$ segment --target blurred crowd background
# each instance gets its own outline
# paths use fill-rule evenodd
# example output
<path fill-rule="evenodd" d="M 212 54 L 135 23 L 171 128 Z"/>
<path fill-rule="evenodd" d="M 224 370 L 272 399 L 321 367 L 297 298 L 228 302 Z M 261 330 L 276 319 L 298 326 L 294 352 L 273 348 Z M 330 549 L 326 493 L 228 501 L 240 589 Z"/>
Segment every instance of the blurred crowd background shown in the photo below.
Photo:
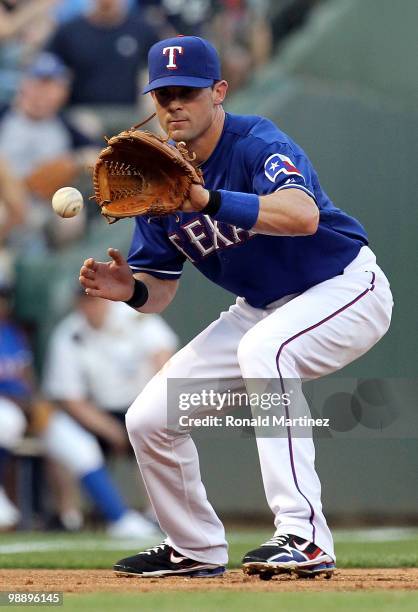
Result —
<path fill-rule="evenodd" d="M 367 137 L 346 119 L 350 111 L 364 126 L 381 134 L 387 129 L 403 150 L 402 173 L 406 177 L 415 111 L 407 112 L 409 123 L 396 115 L 398 106 L 415 99 L 405 91 L 412 87 L 405 62 L 397 63 L 412 37 L 375 30 L 370 39 L 361 33 L 354 43 L 348 39 L 353 30 L 361 32 L 373 21 L 375 27 L 391 3 L 387 0 L 297 0 L 0 0 L 0 528 L 82 529 L 84 523 L 105 525 L 111 536 L 149 535 L 155 531 L 154 517 L 134 469 L 117 479 L 117 462 L 133 459 L 124 428 L 124 412 L 149 378 L 179 346 L 213 317 L 225 297 L 207 298 L 205 286 L 187 320 L 176 325 L 176 317 L 140 316 L 124 306 L 86 297 L 79 291 L 76 272 L 85 256 L 104 252 L 102 246 L 118 246 L 115 229 L 109 230 L 88 198 L 92 192 L 91 169 L 104 137 L 139 122 L 151 112 L 150 96 L 140 96 L 141 85 L 146 80 L 147 49 L 157 40 L 178 34 L 207 36 L 219 50 L 235 108 L 240 112 L 260 112 L 275 119 L 276 110 L 282 107 L 285 126 L 300 128 L 300 134 L 291 134 L 318 157 L 319 165 L 333 169 L 327 177 L 333 195 L 341 196 L 337 203 L 365 220 L 374 219 L 371 231 L 384 244 L 388 244 L 387 227 L 376 211 L 386 197 L 380 192 L 384 170 L 391 161 L 383 157 L 376 162 L 374 187 L 358 177 L 353 167 L 353 150 L 364 180 L 366 149 Z M 318 10 L 334 4 L 358 9 L 332 34 L 317 55 L 303 50 L 294 53 L 292 68 L 297 78 L 287 81 L 279 69 L 281 56 Z M 81 190 L 88 205 L 76 218 L 63 220 L 52 213 L 50 199 L 56 188 L 72 184 Z M 316 123 L 328 116 L 329 142 L 344 144 L 322 150 Z M 393 40 L 399 46 L 378 61 L 379 40 Z M 329 19 L 325 12 L 312 29 L 312 41 L 318 40 Z M 365 211 L 357 189 L 370 190 L 369 209 Z M 137 493 L 126 497 L 120 482 L 127 480 Z M 375 363 L 383 371 L 393 344 Z M 377 18 L 358 21 L 366 5 Z M 410 335 L 404 334 L 406 354 L 413 354 Z M 305 68 L 297 64 L 304 53 L 309 65 L 303 82 Z M 384 107 L 388 109 L 384 124 L 376 119 Z M 120 239 L 123 246 L 130 231 L 127 223 Z M 327 84 L 319 86 L 322 71 L 327 73 Z M 177 303 L 180 312 L 187 301 L 180 296 Z M 399 68 L 386 75 L 382 66 Z M 262 497 L 261 488 L 246 498 Z M 396 87 L 389 87 L 390 78 L 398 79 Z M 333 64 L 333 48 L 339 50 Z M 346 176 L 354 179 L 348 187 Z"/>

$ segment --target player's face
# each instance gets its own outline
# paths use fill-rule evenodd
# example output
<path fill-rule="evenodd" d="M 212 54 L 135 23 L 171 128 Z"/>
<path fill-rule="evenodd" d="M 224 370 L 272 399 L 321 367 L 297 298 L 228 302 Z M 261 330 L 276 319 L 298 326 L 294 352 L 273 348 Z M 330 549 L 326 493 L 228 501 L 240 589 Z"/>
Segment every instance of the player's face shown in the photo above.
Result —
<path fill-rule="evenodd" d="M 20 105 L 29 116 L 35 119 L 44 119 L 55 115 L 62 107 L 66 101 L 69 90 L 69 86 L 67 81 L 56 79 L 34 79 L 28 78 L 23 81 L 20 93 Z"/>
<path fill-rule="evenodd" d="M 167 87 L 156 89 L 152 93 L 158 119 L 162 127 L 176 142 L 183 141 L 190 143 L 198 139 L 208 131 L 225 97 L 227 85 L 225 81 L 221 81 L 212 87 L 204 88 L 180 87 Z"/>

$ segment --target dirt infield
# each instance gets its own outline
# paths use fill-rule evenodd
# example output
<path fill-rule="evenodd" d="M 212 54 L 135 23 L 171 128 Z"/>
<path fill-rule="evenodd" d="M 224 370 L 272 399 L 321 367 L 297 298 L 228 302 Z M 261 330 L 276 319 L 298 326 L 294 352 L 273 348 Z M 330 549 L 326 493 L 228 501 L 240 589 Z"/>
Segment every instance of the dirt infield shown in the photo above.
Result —
<path fill-rule="evenodd" d="M 256 576 L 246 576 L 239 570 L 232 570 L 220 578 L 202 580 L 179 577 L 173 577 L 161 579 L 143 579 L 135 577 L 119 577 L 109 570 L 25 570 L 21 569 L 11 570 L 0 570 L 0 591 L 8 590 L 29 591 L 63 591 L 67 593 L 106 592 L 139 592 L 189 591 L 200 590 L 211 591 L 220 589 L 242 591 L 284 592 L 301 591 L 403 590 L 418 590 L 418 568 L 408 568 L 404 569 L 338 569 L 330 580 L 320 577 L 313 579 L 298 579 L 287 575 L 277 576 L 269 581 L 262 581 Z"/>

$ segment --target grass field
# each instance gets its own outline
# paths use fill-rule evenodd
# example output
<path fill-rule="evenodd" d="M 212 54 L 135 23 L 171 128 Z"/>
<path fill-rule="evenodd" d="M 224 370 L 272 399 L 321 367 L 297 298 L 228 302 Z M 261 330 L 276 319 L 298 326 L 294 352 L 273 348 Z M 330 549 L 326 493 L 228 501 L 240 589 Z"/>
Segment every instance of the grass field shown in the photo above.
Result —
<path fill-rule="evenodd" d="M 199 594 L 194 593 L 158 594 L 144 593 L 139 595 L 99 595 L 67 596 L 64 609 L 88 612 L 112 611 L 135 612 L 139 610 L 149 612 L 287 612 L 370 612 L 374 611 L 385 612 L 415 612 L 418 608 L 418 594 L 400 592 L 388 593 L 284 593 L 279 595 L 275 593 L 203 593 Z"/>
<path fill-rule="evenodd" d="M 138 592 L 124 592 L 124 584 L 121 578 L 119 592 L 93 593 L 65 593 L 63 609 L 92 611 L 111 610 L 127 612 L 132 610 L 183 612 L 236 611 L 263 610 L 310 612 L 346 611 L 355 609 L 359 612 L 414 611 L 418 609 L 418 589 L 398 591 L 395 586 L 389 590 L 368 590 L 360 585 L 356 592 L 347 592 L 297 592 L 299 581 L 295 581 L 295 592 L 263 592 L 262 588 L 257 592 L 243 592 L 223 589 L 221 580 L 216 590 L 206 591 L 204 583 L 191 593 L 173 589 L 168 592 L 158 592 L 158 584 L 153 592 L 141 591 L 144 581 L 134 578 L 129 587 L 138 585 Z M 38 568 L 63 569 L 110 569 L 115 561 L 142 548 L 140 544 L 135 542 L 125 543 L 116 542 L 99 533 L 92 532 L 74 535 L 32 533 L 4 534 L 0 536 L 0 567 L 6 572 L 7 568 L 33 569 Z M 377 530 L 360 532 L 335 532 L 336 550 L 339 568 L 418 568 L 418 530 Z M 230 545 L 230 568 L 239 567 L 241 558 L 244 553 L 269 537 L 271 533 L 265 530 L 232 530 L 227 534 Z M 7 590 L 3 580 L 1 590 Z M 17 610 L 23 607 L 12 606 Z M 34 583 L 31 590 L 36 590 Z"/>
<path fill-rule="evenodd" d="M 100 533 L 86 532 L 79 534 L 48 534 L 36 532 L 21 532 L 23 533 L 5 534 L 0 535 L 0 568 L 67 568 L 106 569 L 111 568 L 115 560 L 136 552 L 142 548 L 142 543 L 117 542 Z M 383 567 L 418 567 L 418 530 L 379 530 L 369 531 L 341 532 L 335 532 L 335 544 L 339 567 L 358 568 Z M 271 537 L 271 530 L 235 530 L 227 533 L 230 549 L 230 568 L 240 567 L 240 562 L 245 552 Z M 146 545 L 156 545 L 153 540 Z"/>

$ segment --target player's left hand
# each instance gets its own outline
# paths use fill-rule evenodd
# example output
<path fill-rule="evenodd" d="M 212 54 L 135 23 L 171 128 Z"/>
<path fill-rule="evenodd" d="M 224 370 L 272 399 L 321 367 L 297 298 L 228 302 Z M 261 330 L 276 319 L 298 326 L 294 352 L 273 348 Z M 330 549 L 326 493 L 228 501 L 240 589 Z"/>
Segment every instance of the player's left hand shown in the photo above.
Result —
<path fill-rule="evenodd" d="M 134 289 L 134 280 L 131 269 L 121 253 L 117 249 L 109 248 L 108 253 L 112 261 L 104 262 L 98 262 L 92 258 L 86 259 L 80 271 L 79 282 L 84 287 L 86 294 L 94 297 L 99 297 L 115 301 L 126 301 L 131 297 Z"/>
<path fill-rule="evenodd" d="M 183 204 L 181 210 L 185 212 L 200 212 L 208 204 L 209 198 L 209 191 L 199 184 L 195 183 L 191 185 L 189 197 Z"/>

